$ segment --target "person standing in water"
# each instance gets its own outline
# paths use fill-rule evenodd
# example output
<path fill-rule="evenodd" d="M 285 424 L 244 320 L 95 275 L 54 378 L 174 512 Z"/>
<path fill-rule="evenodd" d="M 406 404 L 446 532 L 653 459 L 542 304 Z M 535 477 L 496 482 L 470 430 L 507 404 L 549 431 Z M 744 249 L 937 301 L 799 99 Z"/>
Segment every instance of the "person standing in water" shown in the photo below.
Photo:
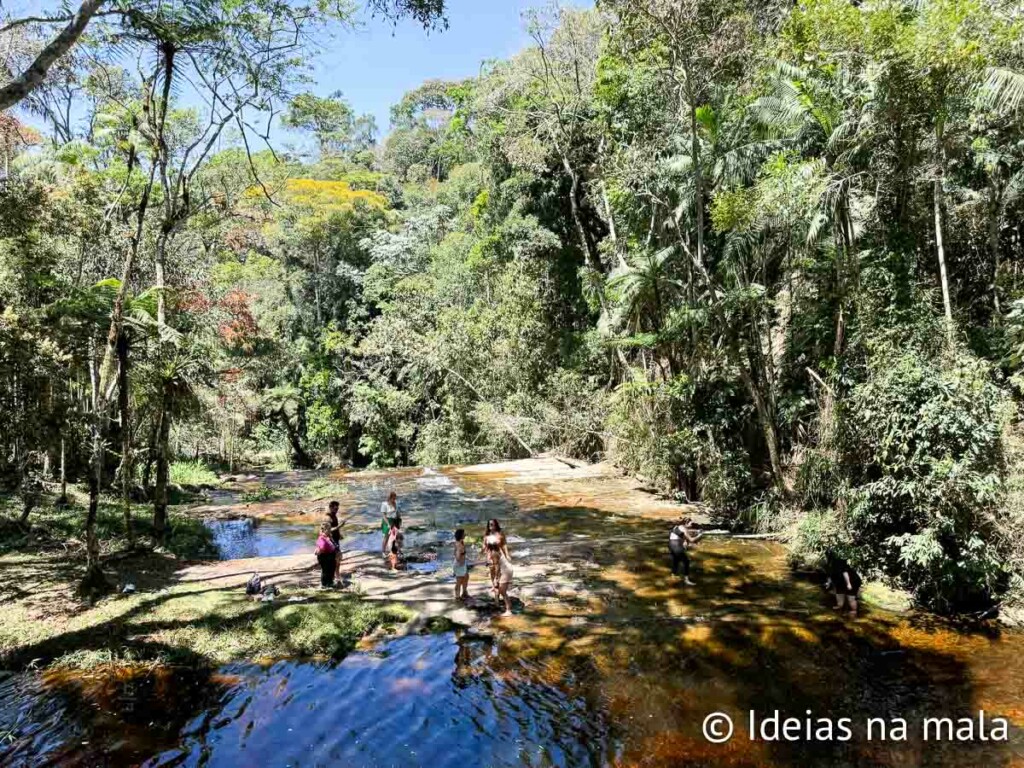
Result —
<path fill-rule="evenodd" d="M 498 554 L 498 582 L 497 595 L 499 600 L 503 600 L 505 608 L 503 615 L 507 617 L 513 615 L 510 598 L 508 592 L 513 578 L 514 572 L 512 562 L 507 549 L 507 544 L 503 544 Z"/>
<path fill-rule="evenodd" d="M 386 501 L 382 502 L 380 507 L 381 519 L 382 543 L 382 554 L 386 559 L 389 555 L 390 531 L 393 526 L 401 527 L 401 519 L 398 512 L 396 491 L 392 490 L 389 494 Z"/>
<path fill-rule="evenodd" d="M 669 549 L 672 560 L 672 571 L 674 575 L 682 575 L 687 586 L 695 586 L 694 582 L 689 578 L 690 568 L 690 562 L 687 552 L 688 548 L 696 544 L 702 537 L 703 533 L 694 533 L 692 529 L 692 521 L 691 517 L 685 517 L 671 529 L 669 537 Z"/>
<path fill-rule="evenodd" d="M 401 527 L 401 519 L 399 515 L 391 519 L 391 523 L 385 545 L 385 556 L 389 561 L 391 569 L 397 569 L 402 561 L 402 549 L 404 542 L 404 534 Z"/>
<path fill-rule="evenodd" d="M 455 601 L 468 600 L 468 575 L 469 571 L 465 541 L 465 530 L 459 527 L 454 533 L 454 545 L 453 574 L 455 578 Z"/>
<path fill-rule="evenodd" d="M 862 582 L 861 578 L 855 569 L 850 566 L 848 562 L 831 550 L 826 553 L 826 567 L 828 578 L 826 582 L 826 588 L 831 587 L 836 599 L 836 604 L 834 610 L 841 611 L 846 604 L 850 618 L 858 617 L 858 597 Z"/>

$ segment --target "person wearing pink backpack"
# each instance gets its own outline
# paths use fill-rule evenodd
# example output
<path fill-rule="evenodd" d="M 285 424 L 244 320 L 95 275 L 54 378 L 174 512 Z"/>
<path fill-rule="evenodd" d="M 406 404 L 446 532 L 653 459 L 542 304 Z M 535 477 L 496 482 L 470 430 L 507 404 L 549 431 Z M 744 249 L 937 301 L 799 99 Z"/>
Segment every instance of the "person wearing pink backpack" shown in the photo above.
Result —
<path fill-rule="evenodd" d="M 321 569 L 321 589 L 328 589 L 334 586 L 338 552 L 338 548 L 331 536 L 331 525 L 325 521 L 321 525 L 314 553 Z"/>

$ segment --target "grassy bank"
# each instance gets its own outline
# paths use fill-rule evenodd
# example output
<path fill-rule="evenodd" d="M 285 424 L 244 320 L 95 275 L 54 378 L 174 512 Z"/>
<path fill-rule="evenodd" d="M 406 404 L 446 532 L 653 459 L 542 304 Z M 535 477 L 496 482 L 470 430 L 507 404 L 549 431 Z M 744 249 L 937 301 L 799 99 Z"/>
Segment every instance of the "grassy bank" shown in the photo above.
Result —
<path fill-rule="evenodd" d="M 84 528 L 88 499 L 83 489 L 70 488 L 67 504 L 57 505 L 53 496 L 47 496 L 32 512 L 25 526 L 18 523 L 20 508 L 16 498 L 0 498 L 0 554 L 58 551 L 73 558 L 84 555 L 85 540 Z M 171 509 L 168 516 L 167 534 L 160 548 L 183 559 L 211 559 L 217 557 L 217 551 L 211 534 L 201 520 L 178 513 Z M 99 504 L 96 528 L 102 555 L 108 555 L 123 551 L 128 543 L 123 507 L 120 502 L 104 496 Z M 133 528 L 139 544 L 153 546 L 154 540 L 151 504 L 133 504 L 131 516 Z"/>
<path fill-rule="evenodd" d="M 128 552 L 123 509 L 109 499 L 100 505 L 97 527 L 103 569 L 112 585 L 135 584 L 136 594 L 113 594 L 90 605 L 75 597 L 75 588 L 86 570 L 83 525 L 86 510 L 79 493 L 74 493 L 68 505 L 56 506 L 49 498 L 32 513 L 26 526 L 18 524 L 15 504 L 0 505 L 0 669 L 19 669 L 28 666 L 89 667 L 107 663 L 160 662 L 215 665 L 234 660 L 262 657 L 323 655 L 337 657 L 349 652 L 363 636 L 381 627 L 396 624 L 409 618 L 398 609 L 363 601 L 353 595 L 320 592 L 313 589 L 289 588 L 273 603 L 251 602 L 237 584 L 229 587 L 221 581 L 181 581 L 180 573 L 187 561 L 215 558 L 217 552 L 209 531 L 200 520 L 171 512 L 166 542 L 157 547 L 153 535 L 150 506 L 137 505 L 132 512 L 139 551 Z M 316 581 L 311 571 L 309 585 Z"/>
<path fill-rule="evenodd" d="M 28 666 L 88 667 L 106 663 L 149 661 L 215 665 L 234 660 L 268 657 L 317 655 L 339 657 L 349 652 L 362 637 L 377 629 L 403 622 L 409 617 L 400 609 L 377 603 L 364 602 L 354 595 L 321 592 L 313 589 L 289 589 L 273 604 L 249 601 L 239 586 L 226 587 L 206 582 L 174 582 L 172 557 L 151 555 L 143 562 L 122 561 L 121 566 L 132 568 L 149 587 L 143 592 L 131 595 L 113 595 L 89 607 L 70 598 L 81 566 L 52 554 L 9 554 L 0 556 L 0 570 L 4 583 L 0 590 L 5 619 L 0 624 L 0 668 L 19 669 Z M 166 584 L 158 589 L 153 582 Z"/>

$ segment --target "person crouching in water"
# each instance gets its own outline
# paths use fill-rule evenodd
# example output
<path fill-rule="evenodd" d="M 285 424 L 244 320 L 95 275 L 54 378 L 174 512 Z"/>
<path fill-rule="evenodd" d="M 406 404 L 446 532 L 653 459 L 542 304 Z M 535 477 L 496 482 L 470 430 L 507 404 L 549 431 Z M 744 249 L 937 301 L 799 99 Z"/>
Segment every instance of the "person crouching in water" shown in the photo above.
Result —
<path fill-rule="evenodd" d="M 321 523 L 319 535 L 314 552 L 321 570 L 321 589 L 328 589 L 334 585 L 335 574 L 338 550 L 331 537 L 331 525 L 326 521 Z"/>
<path fill-rule="evenodd" d="M 454 550 L 453 573 L 455 580 L 455 601 L 468 599 L 468 587 L 469 569 L 465 541 L 465 529 L 459 528 L 454 531 Z"/>
<path fill-rule="evenodd" d="M 691 517 L 685 517 L 671 529 L 669 537 L 669 549 L 672 560 L 672 573 L 677 576 L 682 575 L 687 586 L 695 586 L 694 582 L 689 578 L 690 562 L 687 552 L 688 548 L 696 544 L 702 537 L 703 533 L 694 533 L 692 529 L 692 521 Z M 682 566 L 680 575 L 680 564 Z"/>
<path fill-rule="evenodd" d="M 836 599 L 834 610 L 841 611 L 844 607 L 848 607 L 849 616 L 855 618 L 858 614 L 858 597 L 862 582 L 860 575 L 843 558 L 838 556 L 834 551 L 828 551 L 825 558 L 827 575 L 826 588 L 832 590 Z"/>

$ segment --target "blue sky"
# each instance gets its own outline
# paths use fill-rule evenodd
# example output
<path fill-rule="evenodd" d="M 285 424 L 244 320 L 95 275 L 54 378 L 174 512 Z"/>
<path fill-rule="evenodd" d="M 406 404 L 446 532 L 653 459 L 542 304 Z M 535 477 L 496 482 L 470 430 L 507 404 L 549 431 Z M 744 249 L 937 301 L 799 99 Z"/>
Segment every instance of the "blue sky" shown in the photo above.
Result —
<path fill-rule="evenodd" d="M 508 58 L 530 44 L 522 17 L 524 11 L 546 5 L 550 0 L 446 0 L 447 29 L 427 31 L 414 22 L 406 20 L 395 25 L 363 15 L 358 28 L 339 30 L 310 61 L 310 90 L 323 97 L 340 89 L 357 114 L 369 113 L 375 117 L 382 136 L 388 132 L 390 107 L 399 101 L 403 94 L 431 78 L 456 79 L 477 75 L 486 60 Z M 276 127 L 271 137 L 275 146 L 299 146 L 309 142 L 297 133 Z M 11 13 L 52 11 L 54 3 L 16 2 L 4 4 Z M 563 5 L 592 6 L 592 0 L 562 0 Z M 25 115 L 27 122 L 42 128 L 39 119 Z"/>
<path fill-rule="evenodd" d="M 315 61 L 311 75 L 316 80 L 312 90 L 322 96 L 341 90 L 356 112 L 374 114 L 382 133 L 386 133 L 389 123 L 389 109 L 406 92 L 430 78 L 453 79 L 477 75 L 482 62 L 490 59 L 508 58 L 529 44 L 521 16 L 523 11 L 544 5 L 546 0 L 447 0 L 448 30 L 425 32 L 420 26 L 407 21 L 398 24 L 396 28 L 379 20 L 368 20 L 360 30 L 340 32 Z M 593 3 L 577 1 L 573 5 L 589 5 Z"/>

